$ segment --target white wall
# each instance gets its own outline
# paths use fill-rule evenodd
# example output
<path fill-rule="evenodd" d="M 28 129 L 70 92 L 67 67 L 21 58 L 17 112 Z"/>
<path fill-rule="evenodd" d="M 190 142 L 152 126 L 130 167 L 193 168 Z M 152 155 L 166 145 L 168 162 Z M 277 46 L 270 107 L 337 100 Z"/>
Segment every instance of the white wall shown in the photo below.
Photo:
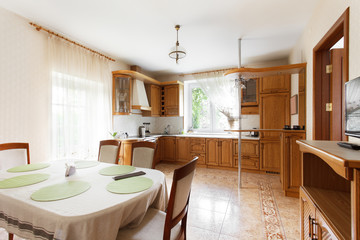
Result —
<path fill-rule="evenodd" d="M 28 20 L 4 9 L 0 7 L 0 113 L 0 143 L 11 142 L 29 142 L 30 146 L 30 155 L 31 162 L 38 162 L 45 161 L 50 159 L 50 103 L 51 101 L 50 96 L 51 86 L 49 80 L 47 46 L 47 34 L 37 31 L 28 24 Z M 119 61 L 115 63 L 111 63 L 111 70 L 128 69 L 127 65 Z"/>
<path fill-rule="evenodd" d="M 346 9 L 346 8 L 350 6 L 350 19 L 349 62 L 349 79 L 352 79 L 360 75 L 360 44 L 358 44 L 360 37 L 360 0 L 349 0 L 345 1 L 341 0 L 320 0 L 319 4 L 309 22 L 299 41 L 293 50 L 290 56 L 290 63 L 294 63 L 307 62 L 307 83 L 306 90 L 307 94 L 306 99 L 307 103 L 306 116 L 307 139 L 312 139 L 313 117 L 313 108 L 312 104 L 313 98 L 313 55 L 312 53 L 313 49 L 316 45 Z"/>

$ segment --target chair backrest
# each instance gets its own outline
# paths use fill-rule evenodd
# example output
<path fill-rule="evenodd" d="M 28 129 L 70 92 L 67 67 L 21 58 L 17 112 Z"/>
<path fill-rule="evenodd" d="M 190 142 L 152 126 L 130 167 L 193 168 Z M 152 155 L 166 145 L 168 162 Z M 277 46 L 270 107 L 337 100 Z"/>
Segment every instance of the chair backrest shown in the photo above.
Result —
<path fill-rule="evenodd" d="M 3 143 L 5 144 L 0 144 L 0 170 L 5 169 L 9 169 L 9 168 L 30 163 L 29 147 L 29 143 Z"/>
<path fill-rule="evenodd" d="M 104 140 L 100 141 L 100 142 L 98 158 L 98 161 L 108 163 L 118 164 L 119 154 L 121 142 L 117 140 Z"/>
<path fill-rule="evenodd" d="M 144 141 L 140 141 L 138 142 L 132 143 L 132 166 L 146 168 L 154 168 L 154 155 L 157 147 L 157 143 L 156 142 Z"/>
<path fill-rule="evenodd" d="M 176 239 L 183 239 L 186 231 L 186 226 L 188 207 L 190 195 L 191 186 L 193 178 L 198 157 L 195 157 L 192 161 L 174 171 L 172 186 L 169 200 L 164 229 L 163 240 L 169 240 L 171 235 L 171 230 L 177 223 L 181 221 L 181 230 L 179 235 Z"/>

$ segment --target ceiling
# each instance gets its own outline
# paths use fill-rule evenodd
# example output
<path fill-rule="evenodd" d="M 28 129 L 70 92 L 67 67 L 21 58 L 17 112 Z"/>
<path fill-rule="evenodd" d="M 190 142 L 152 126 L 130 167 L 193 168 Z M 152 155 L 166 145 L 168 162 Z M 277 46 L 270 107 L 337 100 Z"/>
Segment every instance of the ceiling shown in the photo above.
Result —
<path fill-rule="evenodd" d="M 0 0 L 0 6 L 25 17 L 34 22 L 131 65 L 137 65 L 156 76 L 179 73 L 186 73 L 238 66 L 238 39 L 242 37 L 242 65 L 246 65 L 289 57 L 288 56 L 291 50 L 297 42 L 316 7 L 318 0 L 194 0 L 101 0 Z M 180 24 L 179 37 L 179 42 L 187 51 L 187 56 L 177 64 L 168 55 L 170 48 L 174 46 L 176 41 L 176 32 L 174 28 L 175 24 Z"/>

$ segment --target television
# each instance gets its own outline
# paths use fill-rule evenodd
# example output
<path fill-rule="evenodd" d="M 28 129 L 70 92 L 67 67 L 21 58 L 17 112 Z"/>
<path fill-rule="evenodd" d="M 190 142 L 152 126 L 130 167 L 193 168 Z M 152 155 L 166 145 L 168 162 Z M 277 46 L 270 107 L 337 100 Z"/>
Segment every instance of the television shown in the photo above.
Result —
<path fill-rule="evenodd" d="M 354 79 L 345 83 L 345 134 L 349 136 L 360 138 L 360 77 L 358 77 Z"/>

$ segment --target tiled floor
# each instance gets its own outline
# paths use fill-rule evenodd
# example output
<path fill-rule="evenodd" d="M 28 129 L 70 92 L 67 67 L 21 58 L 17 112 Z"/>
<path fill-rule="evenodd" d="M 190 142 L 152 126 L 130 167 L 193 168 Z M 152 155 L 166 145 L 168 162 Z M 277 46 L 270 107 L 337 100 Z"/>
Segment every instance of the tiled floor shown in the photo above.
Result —
<path fill-rule="evenodd" d="M 192 187 L 190 202 L 188 224 L 188 240 L 206 240 L 261 239 L 300 239 L 299 225 L 299 200 L 296 198 L 285 197 L 281 189 L 280 180 L 280 176 L 246 173 L 242 174 L 243 187 L 238 190 L 238 176 L 236 171 L 232 171 L 202 168 L 197 168 Z M 159 164 L 156 168 L 162 171 L 166 174 L 168 187 L 170 192 L 173 170 L 179 166 L 166 164 Z"/>
<path fill-rule="evenodd" d="M 279 176 L 247 173 L 242 174 L 243 187 L 239 190 L 237 184 L 238 180 L 237 171 L 232 171 L 202 168 L 197 168 L 192 187 L 189 210 L 187 240 L 227 240 L 244 239 L 248 240 L 259 239 L 282 239 L 295 240 L 300 239 L 299 226 L 299 200 L 294 198 L 285 197 L 281 189 Z M 159 164 L 156 168 L 166 173 L 167 185 L 170 193 L 173 171 L 179 165 Z M 7 234 L 0 230 L 0 239 L 7 239 Z"/>

